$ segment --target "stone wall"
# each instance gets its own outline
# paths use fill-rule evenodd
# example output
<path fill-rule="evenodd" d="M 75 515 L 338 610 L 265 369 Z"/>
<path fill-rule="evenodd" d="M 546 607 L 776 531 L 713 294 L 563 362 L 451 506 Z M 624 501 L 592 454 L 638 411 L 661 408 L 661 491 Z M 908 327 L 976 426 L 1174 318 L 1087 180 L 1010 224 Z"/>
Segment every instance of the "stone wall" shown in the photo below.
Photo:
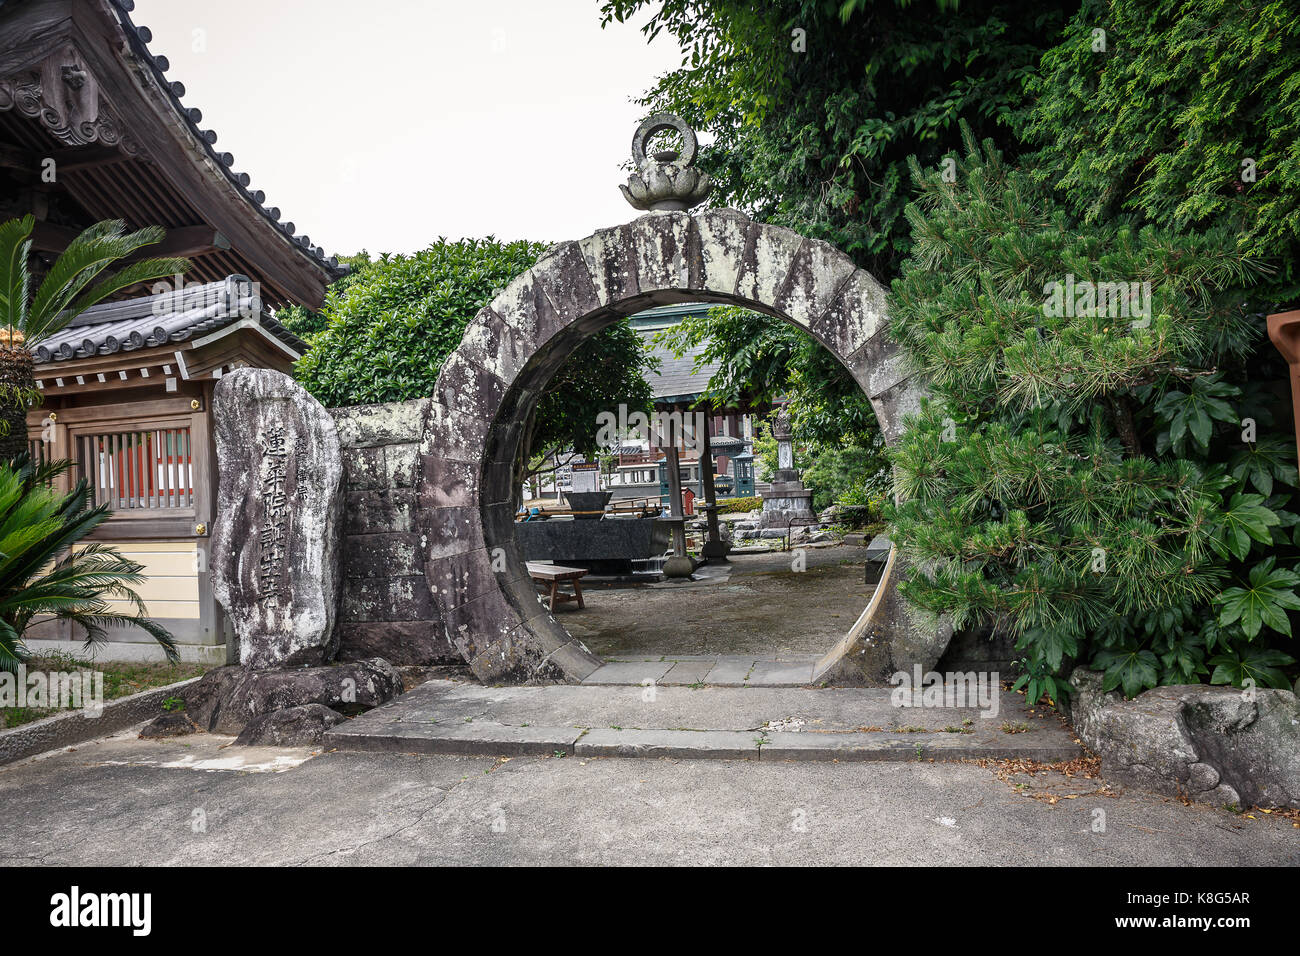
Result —
<path fill-rule="evenodd" d="M 989 628 L 970 628 L 956 631 L 935 669 L 940 672 L 957 671 L 998 672 L 1004 680 L 1019 675 L 1014 663 L 1024 654 L 1015 650 L 1015 639 L 1009 635 L 991 635 Z"/>
<path fill-rule="evenodd" d="M 338 428 L 344 466 L 343 591 L 339 622 L 340 660 L 361 660 L 378 656 L 394 664 L 462 663 L 462 657 L 447 637 L 446 630 L 429 590 L 415 526 L 416 486 L 420 463 L 420 442 L 431 400 L 425 399 L 408 402 L 330 409 Z"/>
<path fill-rule="evenodd" d="M 104 702 L 102 711 L 96 717 L 86 710 L 68 710 L 43 719 L 0 731 L 0 765 L 60 748 L 69 747 L 107 736 L 159 715 L 165 700 L 179 695 L 187 688 L 192 686 L 200 679 L 191 679 L 139 692 L 126 697 Z"/>

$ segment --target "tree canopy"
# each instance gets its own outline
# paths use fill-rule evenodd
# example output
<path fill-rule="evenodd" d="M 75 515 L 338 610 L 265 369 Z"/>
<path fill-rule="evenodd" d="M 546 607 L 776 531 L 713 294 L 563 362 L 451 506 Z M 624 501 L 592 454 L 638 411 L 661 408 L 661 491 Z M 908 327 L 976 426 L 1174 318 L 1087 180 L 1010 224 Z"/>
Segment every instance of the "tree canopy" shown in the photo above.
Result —
<path fill-rule="evenodd" d="M 1006 124 L 1026 102 L 1021 83 L 1074 7 L 1061 2 L 906 2 L 902 0 L 780 0 L 759 5 L 733 0 L 608 0 L 601 9 L 606 23 L 651 10 L 644 29 L 649 38 L 666 31 L 685 51 L 682 67 L 663 76 L 639 101 L 648 111 L 673 110 L 712 139 L 697 160 L 714 178 L 713 204 L 742 208 L 755 219 L 776 223 L 834 244 L 885 282 L 895 273 L 912 240 L 902 212 L 910 199 L 908 156 L 934 166 L 959 147 L 958 122 L 965 118 L 981 136 L 998 132 L 1016 148 Z M 844 369 L 812 338 L 782 320 L 737 309 L 715 309 L 706 316 L 689 318 L 667 340 L 677 348 L 705 344 L 704 360 L 721 363 L 711 387 L 711 398 L 789 398 L 795 434 L 821 484 L 818 505 L 834 498 L 859 501 L 881 473 L 880 442 L 870 405 Z"/>
<path fill-rule="evenodd" d="M 1018 152 L 1004 128 L 1027 100 L 1021 84 L 1077 5 L 1059 0 L 966 0 L 962 3 L 897 0 L 777 0 L 756 4 L 743 0 L 606 0 L 602 7 L 603 22 L 624 21 L 649 9 L 646 35 L 671 34 L 685 50 L 682 66 L 664 76 L 638 101 L 650 112 L 669 109 L 712 138 L 696 162 L 714 178 L 713 203 L 739 208 L 764 221 L 784 225 L 837 246 L 882 280 L 892 275 L 909 245 L 903 210 L 909 200 L 908 156 L 915 155 L 928 168 L 960 147 L 957 123 L 964 118 L 979 136 L 1000 135 L 1009 154 Z"/>
<path fill-rule="evenodd" d="M 1059 190 L 1069 211 L 1089 223 L 1122 217 L 1181 231 L 1231 227 L 1242 253 L 1273 262 L 1277 274 L 1255 287 L 1253 295 L 1267 309 L 1293 302 L 1300 294 L 1300 29 L 1295 4 L 1273 0 L 1083 0 L 1060 38 L 1027 80 L 1035 108 L 1025 115 L 1024 136 L 1040 150 L 1027 165 L 1039 181 Z"/>
<path fill-rule="evenodd" d="M 455 241 L 440 239 L 414 255 L 383 255 L 373 261 L 363 254 L 352 259 L 353 272 L 333 285 L 319 314 L 294 308 L 281 316 L 290 329 L 306 334 L 311 348 L 296 365 L 295 374 L 307 390 L 325 405 L 336 406 L 407 400 L 431 395 L 443 362 L 458 345 L 468 321 L 512 279 L 532 265 L 545 250 L 546 245 L 521 241 L 502 243 L 490 238 Z M 650 359 L 636 334 L 624 320 L 586 340 L 556 374 L 541 397 L 525 451 L 525 458 L 553 447 L 569 447 L 586 454 L 594 453 L 598 413 L 625 403 L 634 410 L 648 407 L 651 392 L 643 374 Z"/>

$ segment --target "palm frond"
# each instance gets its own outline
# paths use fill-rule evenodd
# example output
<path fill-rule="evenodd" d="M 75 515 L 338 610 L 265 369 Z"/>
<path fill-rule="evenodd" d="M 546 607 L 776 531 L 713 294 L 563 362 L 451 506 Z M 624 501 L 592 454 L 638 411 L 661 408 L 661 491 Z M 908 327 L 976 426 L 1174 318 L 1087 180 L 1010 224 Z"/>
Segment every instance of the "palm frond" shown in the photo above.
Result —
<path fill-rule="evenodd" d="M 165 234 L 161 227 L 148 227 L 130 233 L 122 220 L 109 220 L 90 227 L 73 240 L 55 262 L 37 290 L 24 319 L 22 329 L 29 346 L 58 332 L 80 313 L 124 288 L 153 279 L 185 272 L 189 266 L 187 260 L 174 258 L 152 258 L 128 264 L 117 272 L 103 275 L 113 264 L 136 253 L 140 248 L 161 241 Z"/>
<path fill-rule="evenodd" d="M 87 290 L 64 311 L 69 320 L 120 291 L 134 285 L 183 274 L 188 270 L 190 262 L 183 258 L 151 258 L 132 263 L 106 277 Z"/>
<path fill-rule="evenodd" d="M 22 328 L 25 323 L 28 296 L 29 274 L 27 263 L 30 252 L 30 236 L 35 226 L 35 218 L 29 214 L 21 219 L 10 220 L 0 224 L 0 322 L 10 329 Z"/>
<path fill-rule="evenodd" d="M 146 605 L 134 588 L 145 581 L 143 566 L 126 558 L 111 544 L 99 541 L 77 544 L 91 531 L 111 515 L 106 505 L 88 508 L 88 487 L 83 479 L 68 494 L 58 494 L 41 479 L 66 469 L 65 462 L 35 467 L 27 456 L 20 456 L 9 464 L 0 464 L 0 669 L 13 670 L 27 655 L 21 636 L 34 618 L 46 615 L 75 623 L 84 629 L 88 647 L 106 640 L 106 627 L 137 626 L 156 639 L 170 661 L 178 661 L 174 638 L 164 627 L 149 619 Z M 112 610 L 112 602 L 129 605 L 129 613 Z"/>

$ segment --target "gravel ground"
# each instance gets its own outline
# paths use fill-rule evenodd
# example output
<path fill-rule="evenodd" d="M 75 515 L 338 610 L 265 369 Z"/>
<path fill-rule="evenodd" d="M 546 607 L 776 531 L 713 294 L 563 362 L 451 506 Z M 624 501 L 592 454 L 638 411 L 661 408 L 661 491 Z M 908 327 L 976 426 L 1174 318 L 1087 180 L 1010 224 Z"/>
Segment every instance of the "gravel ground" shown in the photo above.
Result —
<path fill-rule="evenodd" d="M 634 585 L 594 582 L 584 585 L 585 610 L 570 604 L 563 605 L 556 618 L 594 652 L 606 657 L 648 653 L 783 656 L 815 656 L 825 653 L 847 632 L 869 602 L 874 586 L 863 583 L 866 548 L 838 546 L 783 553 L 733 555 L 729 565 L 703 567 L 697 574 L 699 580 L 682 584 Z M 801 553 L 804 571 L 791 567 Z"/>

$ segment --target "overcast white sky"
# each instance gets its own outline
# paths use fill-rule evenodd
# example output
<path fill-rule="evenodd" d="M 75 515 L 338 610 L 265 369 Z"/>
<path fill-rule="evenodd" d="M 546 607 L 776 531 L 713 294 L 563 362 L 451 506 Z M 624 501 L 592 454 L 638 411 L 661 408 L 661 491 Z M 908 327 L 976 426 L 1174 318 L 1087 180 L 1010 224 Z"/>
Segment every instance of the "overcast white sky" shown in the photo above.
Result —
<path fill-rule="evenodd" d="M 235 170 L 246 171 L 288 221 L 332 254 L 415 251 L 441 235 L 553 241 L 585 237 L 597 228 L 626 221 L 635 215 L 618 190 L 639 110 L 630 100 L 681 60 L 674 41 L 662 36 L 651 46 L 633 24 L 601 29 L 598 0 L 139 0 L 131 19 L 153 31 L 152 51 L 170 59 L 168 78 L 186 84 L 185 104 L 203 110 L 202 125 L 219 133 L 218 148 L 235 154 Z"/>

